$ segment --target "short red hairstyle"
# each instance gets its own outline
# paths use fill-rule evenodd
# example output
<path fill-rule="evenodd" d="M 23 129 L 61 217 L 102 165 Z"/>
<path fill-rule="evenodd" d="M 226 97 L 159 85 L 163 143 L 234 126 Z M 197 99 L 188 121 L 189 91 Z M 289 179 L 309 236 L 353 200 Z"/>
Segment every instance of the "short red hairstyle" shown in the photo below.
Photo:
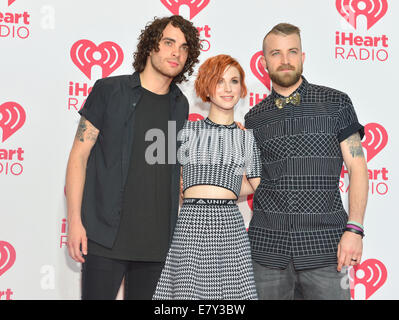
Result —
<path fill-rule="evenodd" d="M 236 67 L 239 72 L 240 76 L 241 88 L 241 98 L 245 97 L 247 93 L 247 89 L 245 83 L 245 73 L 243 69 L 237 60 L 228 55 L 219 55 L 209 58 L 200 66 L 197 77 L 195 83 L 195 89 L 198 96 L 205 102 L 210 102 L 208 95 L 212 95 L 215 93 L 217 84 L 222 77 L 227 67 L 231 66 Z"/>

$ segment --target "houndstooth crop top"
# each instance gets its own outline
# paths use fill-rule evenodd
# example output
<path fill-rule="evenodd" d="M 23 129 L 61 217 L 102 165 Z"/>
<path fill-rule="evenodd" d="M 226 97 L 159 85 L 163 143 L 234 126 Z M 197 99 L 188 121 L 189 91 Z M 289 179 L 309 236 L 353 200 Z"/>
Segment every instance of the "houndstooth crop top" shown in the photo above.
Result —
<path fill-rule="evenodd" d="M 178 139 L 182 142 L 178 152 L 178 158 L 183 167 L 183 192 L 191 186 L 200 185 L 210 185 L 219 186 L 231 190 L 238 198 L 240 193 L 242 178 L 242 174 L 246 174 L 247 178 L 261 177 L 261 166 L 260 153 L 251 130 L 240 130 L 235 123 L 228 125 L 223 125 L 217 124 L 207 118 L 199 121 L 187 121 L 179 134 Z"/>

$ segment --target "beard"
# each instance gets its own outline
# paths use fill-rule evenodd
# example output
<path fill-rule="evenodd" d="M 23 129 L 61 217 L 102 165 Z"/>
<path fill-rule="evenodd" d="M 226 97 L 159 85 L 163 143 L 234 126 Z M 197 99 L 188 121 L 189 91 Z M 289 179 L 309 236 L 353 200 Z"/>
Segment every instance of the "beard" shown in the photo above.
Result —
<path fill-rule="evenodd" d="M 156 71 L 164 76 L 171 78 L 174 78 L 181 73 L 184 67 L 184 66 L 180 68 L 176 68 L 175 70 L 170 70 L 166 67 L 162 65 L 162 60 L 161 60 L 158 58 L 154 58 L 150 56 L 150 61 L 153 68 Z"/>
<path fill-rule="evenodd" d="M 286 69 L 294 71 L 296 70 L 294 66 L 290 65 L 283 65 L 277 68 L 277 70 L 272 72 L 269 71 L 269 75 L 272 82 L 282 87 L 286 88 L 291 86 L 297 83 L 301 77 L 301 76 L 303 72 L 303 65 L 301 64 L 296 72 L 292 73 L 279 73 L 278 71 L 286 70 Z"/>

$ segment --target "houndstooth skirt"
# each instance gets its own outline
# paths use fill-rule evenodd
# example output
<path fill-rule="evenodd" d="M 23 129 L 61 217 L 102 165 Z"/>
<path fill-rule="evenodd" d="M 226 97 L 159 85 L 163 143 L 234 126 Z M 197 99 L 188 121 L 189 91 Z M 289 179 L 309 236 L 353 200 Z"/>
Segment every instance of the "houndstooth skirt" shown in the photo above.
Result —
<path fill-rule="evenodd" d="M 249 241 L 242 216 L 235 202 L 230 200 L 190 199 L 185 199 L 181 209 L 164 267 L 153 297 L 154 300 L 167 300 L 171 299 L 182 300 L 229 300 L 238 299 L 242 300 L 257 299 L 256 289 L 254 280 Z"/>

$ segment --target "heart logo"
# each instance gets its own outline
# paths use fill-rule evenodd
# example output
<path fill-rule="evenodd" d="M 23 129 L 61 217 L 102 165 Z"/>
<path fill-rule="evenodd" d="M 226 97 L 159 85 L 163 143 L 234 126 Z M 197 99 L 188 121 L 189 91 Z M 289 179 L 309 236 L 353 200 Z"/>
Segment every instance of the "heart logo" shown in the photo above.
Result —
<path fill-rule="evenodd" d="M 6 102 L 0 106 L 0 127 L 2 130 L 2 143 L 6 140 L 23 126 L 25 122 L 26 118 L 26 114 L 24 109 L 18 103 L 14 102 Z"/>
<path fill-rule="evenodd" d="M 248 205 L 252 212 L 253 210 L 253 198 L 254 194 L 251 194 L 247 196 L 247 201 Z"/>
<path fill-rule="evenodd" d="M 271 82 L 270 77 L 268 73 L 261 63 L 261 57 L 263 56 L 263 52 L 259 51 L 252 56 L 250 63 L 251 70 L 254 75 L 264 84 L 269 91 L 271 90 Z"/>
<path fill-rule="evenodd" d="M 366 300 L 376 292 L 386 282 L 387 278 L 387 270 L 383 263 L 376 259 L 369 259 L 358 265 L 353 267 L 349 270 L 350 288 L 352 299 L 354 299 L 355 295 L 355 288 L 357 284 L 361 284 L 365 286 Z"/>
<path fill-rule="evenodd" d="M 12 5 L 16 0 L 8 0 L 8 6 Z"/>
<path fill-rule="evenodd" d="M 179 15 L 179 9 L 181 5 L 187 5 L 190 9 L 190 20 L 192 19 L 209 4 L 210 0 L 161 0 L 161 2 L 171 13 L 175 15 Z"/>
<path fill-rule="evenodd" d="M 201 114 L 195 113 L 191 113 L 190 115 L 189 113 L 188 120 L 191 121 L 196 121 L 203 120 L 204 118 Z"/>
<path fill-rule="evenodd" d="M 102 76 L 103 78 L 107 77 L 121 65 L 124 57 L 123 52 L 119 45 L 110 41 L 101 43 L 99 46 L 95 45 L 92 41 L 83 39 L 74 43 L 70 51 L 71 58 L 74 64 L 91 80 L 91 73 L 92 67 L 96 65 L 101 67 L 102 71 Z"/>
<path fill-rule="evenodd" d="M 16 252 L 13 246 L 9 243 L 4 241 L 0 241 L 0 276 L 1 276 L 8 270 L 12 267 L 16 259 Z"/>
<path fill-rule="evenodd" d="M 336 0 L 336 7 L 340 15 L 350 24 L 356 29 L 357 27 L 357 20 L 358 16 L 362 15 L 366 17 L 367 21 L 367 30 L 369 29 L 383 17 L 386 13 L 388 9 L 388 5 L 387 0 Z"/>
<path fill-rule="evenodd" d="M 362 141 L 362 145 L 367 151 L 367 162 L 374 158 L 382 149 L 384 149 L 388 142 L 388 136 L 387 132 L 383 126 L 377 123 L 370 123 L 365 126 L 365 138 L 363 142 Z"/>

